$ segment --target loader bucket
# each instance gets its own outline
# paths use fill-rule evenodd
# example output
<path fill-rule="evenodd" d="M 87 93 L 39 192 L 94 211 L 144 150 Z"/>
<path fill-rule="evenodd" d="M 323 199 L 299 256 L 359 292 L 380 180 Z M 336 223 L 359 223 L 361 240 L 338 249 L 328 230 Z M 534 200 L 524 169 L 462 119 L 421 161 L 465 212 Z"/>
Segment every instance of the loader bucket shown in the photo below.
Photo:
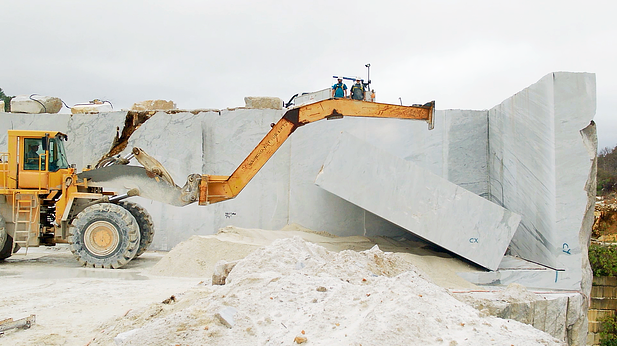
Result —
<path fill-rule="evenodd" d="M 139 189 L 139 196 L 159 202 L 176 206 L 183 206 L 194 202 L 189 200 L 187 201 L 182 189 L 176 185 L 172 185 L 156 176 L 152 176 L 143 167 L 124 165 L 113 165 L 107 167 L 99 168 L 83 172 L 78 174 L 79 179 L 88 179 L 88 185 L 110 188 L 122 193 L 135 188 Z"/>

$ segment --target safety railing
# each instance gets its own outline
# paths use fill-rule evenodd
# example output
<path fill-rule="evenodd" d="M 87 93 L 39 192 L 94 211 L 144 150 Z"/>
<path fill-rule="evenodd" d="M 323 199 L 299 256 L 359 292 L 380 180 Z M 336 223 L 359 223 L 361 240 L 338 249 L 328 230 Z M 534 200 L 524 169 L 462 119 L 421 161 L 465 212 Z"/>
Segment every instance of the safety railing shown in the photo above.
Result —
<path fill-rule="evenodd" d="M 0 189 L 7 189 L 9 185 L 8 183 L 9 181 L 9 153 L 5 152 L 0 152 Z"/>

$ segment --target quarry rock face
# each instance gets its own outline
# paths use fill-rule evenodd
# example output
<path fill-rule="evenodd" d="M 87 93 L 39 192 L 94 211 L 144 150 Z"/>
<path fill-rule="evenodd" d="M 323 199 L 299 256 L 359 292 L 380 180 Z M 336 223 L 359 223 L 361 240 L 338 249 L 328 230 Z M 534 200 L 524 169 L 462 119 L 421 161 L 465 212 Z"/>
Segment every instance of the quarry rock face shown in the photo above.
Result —
<path fill-rule="evenodd" d="M 595 201 L 595 163 L 597 148 L 595 125 L 592 121 L 595 111 L 595 75 L 587 73 L 569 73 L 561 72 L 547 75 L 535 84 L 518 93 L 489 111 L 489 170 L 490 192 L 489 199 L 522 216 L 521 223 L 511 242 L 510 249 L 512 254 L 544 265 L 554 270 L 536 274 L 536 284 L 559 286 L 564 288 L 590 290 L 591 271 L 585 262 L 593 217 L 593 208 Z"/>
<path fill-rule="evenodd" d="M 251 109 L 274 109 L 281 110 L 283 105 L 283 101 L 277 97 L 245 97 L 244 99 L 245 103 L 245 107 Z"/>
<path fill-rule="evenodd" d="M 35 95 L 19 95 L 11 99 L 11 113 L 28 113 L 32 114 L 47 113 L 58 113 L 61 109 L 63 105 L 61 99 L 56 97 L 44 96 L 33 94 Z"/>
<path fill-rule="evenodd" d="M 586 315 L 581 314 L 580 305 L 583 296 L 579 293 L 569 292 L 556 292 L 537 294 L 532 294 L 527 296 L 519 295 L 507 296 L 511 286 L 517 284 L 511 284 L 508 288 L 496 294 L 492 292 L 475 292 L 455 293 L 454 297 L 474 307 L 484 313 L 506 319 L 510 319 L 531 325 L 550 334 L 555 338 L 566 341 L 568 345 L 585 345 L 586 339 L 586 333 L 581 333 L 582 324 L 587 324 Z"/>
<path fill-rule="evenodd" d="M 134 103 L 130 110 L 138 111 L 159 110 L 171 110 L 176 108 L 175 102 L 171 101 L 161 100 L 146 100 L 140 102 Z"/>
<path fill-rule="evenodd" d="M 399 160 L 406 161 L 493 203 L 506 211 L 503 215 L 521 215 L 520 222 L 513 235 L 495 226 L 495 237 L 503 240 L 511 236 L 508 253 L 540 265 L 508 266 L 504 258 L 496 271 L 458 274 L 473 283 L 484 285 L 506 285 L 513 283 L 540 289 L 560 289 L 581 292 L 575 297 L 561 298 L 529 307 L 511 308 L 511 313 L 523 319 L 532 316 L 555 316 L 555 323 L 534 318 L 534 323 L 560 337 L 566 334 L 570 345 L 584 345 L 587 332 L 586 312 L 592 277 L 587 255 L 594 209 L 597 141 L 595 126 L 595 74 L 559 72 L 549 74 L 490 110 L 441 110 L 434 112 L 435 128 L 429 132 L 425 122 L 396 119 L 345 118 L 318 122 L 298 128 L 235 199 L 206 206 L 173 207 L 139 197 L 132 197 L 152 215 L 156 231 L 151 250 L 167 250 L 194 235 L 214 234 L 221 228 L 231 225 L 247 228 L 278 229 L 292 223 L 341 236 L 410 236 L 409 219 L 392 217 L 401 206 L 398 196 L 375 199 L 384 212 L 367 205 L 363 208 L 316 185 L 315 180 L 341 133 L 345 132 Z M 158 111 L 134 122 L 138 114 L 123 111 L 75 116 L 68 114 L 39 115 L 3 113 L 0 117 L 0 151 L 7 151 L 7 129 L 53 130 L 68 133 L 68 159 L 80 171 L 89 165 L 94 166 L 113 146 L 123 157 L 136 145 L 165 165 L 178 185 L 182 186 L 190 173 L 230 175 L 283 114 L 280 99 L 267 102 L 248 98 L 246 109 L 194 112 L 174 112 Z M 396 172 L 379 172 L 380 181 L 370 182 L 401 193 L 420 196 L 408 211 L 408 218 L 413 221 L 414 209 L 448 200 L 459 221 L 474 213 L 479 204 L 463 202 L 471 199 L 456 199 L 458 192 L 421 195 L 413 184 L 414 176 L 397 177 Z M 337 194 L 346 196 L 365 188 L 354 160 L 338 168 L 348 170 L 349 190 Z M 441 239 L 456 238 L 452 230 L 435 223 L 430 235 Z M 22 108 L 26 113 L 41 113 L 39 102 L 25 99 Z M 378 171 L 384 162 L 370 154 L 364 164 Z M 478 254 L 488 258 L 487 250 L 478 242 Z M 126 126 L 131 126 L 128 137 L 121 140 Z M 339 176 L 334 183 L 348 183 Z M 432 182 L 429 187 L 447 185 Z"/>
<path fill-rule="evenodd" d="M 345 118 L 318 122 L 297 129 L 239 195 L 231 200 L 206 206 L 173 207 L 138 197 L 132 200 L 142 205 L 152 214 L 157 233 L 151 248 L 166 250 L 195 234 L 215 234 L 218 229 L 230 225 L 248 228 L 279 229 L 290 223 L 343 236 L 358 235 L 404 236 L 411 234 L 407 230 L 315 185 L 315 179 L 341 132 L 346 132 L 403 160 L 408 161 L 512 212 L 521 215 L 521 222 L 509 245 L 512 254 L 549 266 L 543 270 L 498 270 L 466 279 L 485 284 L 506 284 L 516 281 L 531 287 L 554 288 L 586 291 L 591 275 L 586 260 L 586 244 L 593 220 L 593 203 L 588 204 L 593 188 L 595 149 L 595 126 L 589 125 L 595 111 L 595 78 L 594 74 L 562 72 L 549 75 L 489 111 L 443 110 L 435 111 L 435 130 L 428 131 L 426 122 L 396 119 Z M 270 124 L 279 120 L 285 110 L 267 109 L 237 109 L 219 111 L 169 113 L 158 111 L 135 129 L 120 153 L 123 157 L 136 145 L 165 165 L 178 185 L 183 185 L 188 175 L 194 173 L 230 175 L 270 129 Z M 112 112 L 71 117 L 68 113 L 47 116 L 3 114 L 0 118 L 0 151 L 6 150 L 6 129 L 61 130 L 70 137 L 66 145 L 70 162 L 75 163 L 78 170 L 97 163 L 123 131 L 129 113 Z"/>

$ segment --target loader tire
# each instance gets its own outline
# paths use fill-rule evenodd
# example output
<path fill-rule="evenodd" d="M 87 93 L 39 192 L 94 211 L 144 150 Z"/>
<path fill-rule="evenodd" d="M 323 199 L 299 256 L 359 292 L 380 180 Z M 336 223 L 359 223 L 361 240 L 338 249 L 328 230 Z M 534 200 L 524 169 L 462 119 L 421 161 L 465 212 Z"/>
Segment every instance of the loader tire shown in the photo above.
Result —
<path fill-rule="evenodd" d="M 140 235 L 140 241 L 138 249 L 135 255 L 137 257 L 144 253 L 148 249 L 152 242 L 154 237 L 155 232 L 154 228 L 154 224 L 150 215 L 143 207 L 138 204 L 132 202 L 126 201 L 122 201 L 118 203 L 118 204 L 130 212 L 136 220 L 139 227 Z"/>
<path fill-rule="evenodd" d="M 69 242 L 72 253 L 83 266 L 97 268 L 120 268 L 129 262 L 135 255 L 138 249 L 140 241 L 140 234 L 137 222 L 129 211 L 115 204 L 109 203 L 99 203 L 86 208 L 78 214 L 72 222 L 69 232 Z"/>
<path fill-rule="evenodd" d="M 2 216 L 0 216 L 0 261 L 4 260 L 12 255 L 13 243 L 13 239 L 7 232 L 5 226 L 5 222 Z"/>

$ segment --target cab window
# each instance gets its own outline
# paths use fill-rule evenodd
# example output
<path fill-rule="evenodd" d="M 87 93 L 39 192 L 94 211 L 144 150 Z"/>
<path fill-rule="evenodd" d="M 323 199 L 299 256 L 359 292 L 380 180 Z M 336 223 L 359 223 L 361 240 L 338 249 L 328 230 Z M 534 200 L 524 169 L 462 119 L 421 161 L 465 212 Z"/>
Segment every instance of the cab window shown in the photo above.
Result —
<path fill-rule="evenodd" d="M 70 168 L 66 157 L 63 141 L 60 137 L 50 139 L 49 152 L 50 159 L 49 162 L 49 170 L 53 172 L 58 171 L 59 169 L 63 169 Z"/>
<path fill-rule="evenodd" d="M 45 170 L 45 153 L 42 148 L 42 138 L 24 138 L 24 148 L 25 152 L 24 156 L 23 167 L 24 170 L 39 170 L 39 162 L 41 165 L 40 170 Z"/>

